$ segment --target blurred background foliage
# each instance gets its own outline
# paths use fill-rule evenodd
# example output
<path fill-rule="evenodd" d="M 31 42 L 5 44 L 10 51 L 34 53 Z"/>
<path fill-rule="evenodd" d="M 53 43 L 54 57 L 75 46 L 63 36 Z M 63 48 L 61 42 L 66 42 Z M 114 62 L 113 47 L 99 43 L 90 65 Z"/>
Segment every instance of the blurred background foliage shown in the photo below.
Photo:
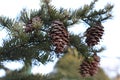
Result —
<path fill-rule="evenodd" d="M 80 76 L 79 71 L 80 63 L 82 62 L 83 58 L 81 55 L 78 55 L 78 50 L 77 52 L 76 48 L 68 48 L 68 50 L 62 58 L 60 58 L 60 59 L 56 64 L 54 68 L 54 71 L 46 75 L 38 74 L 33 74 L 35 75 L 26 73 L 24 71 L 20 71 L 14 70 L 16 71 L 11 71 L 7 70 L 7 74 L 6 77 L 0 78 L 3 80 L 110 80 L 108 76 L 105 73 L 102 68 L 101 69 L 100 67 L 98 72 L 95 76 L 89 77 L 84 77 Z"/>

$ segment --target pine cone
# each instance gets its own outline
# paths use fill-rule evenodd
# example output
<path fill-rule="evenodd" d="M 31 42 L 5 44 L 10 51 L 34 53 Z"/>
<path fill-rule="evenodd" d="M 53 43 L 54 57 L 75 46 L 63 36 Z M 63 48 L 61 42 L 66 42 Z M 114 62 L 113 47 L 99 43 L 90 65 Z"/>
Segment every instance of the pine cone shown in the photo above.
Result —
<path fill-rule="evenodd" d="M 33 31 L 35 29 L 31 26 L 33 26 L 32 23 L 32 21 L 30 19 L 26 25 L 25 30 L 26 33 Z"/>
<path fill-rule="evenodd" d="M 40 17 L 37 16 L 28 21 L 27 25 L 26 23 L 25 31 L 26 33 L 31 32 L 35 30 L 36 26 L 41 24 L 41 20 Z"/>
<path fill-rule="evenodd" d="M 102 25 L 96 25 L 96 26 L 88 28 L 86 31 L 86 38 L 85 42 L 86 42 L 88 46 L 93 46 L 98 44 L 99 41 L 100 43 L 100 38 L 101 40 L 104 32 L 103 27 Z"/>
<path fill-rule="evenodd" d="M 56 20 L 52 22 L 50 32 L 49 34 L 51 38 L 53 45 L 56 47 L 55 50 L 56 53 L 62 53 L 67 45 L 68 45 L 69 40 L 69 36 L 68 32 L 64 26 L 65 25 L 61 22 L 57 20 Z"/>
<path fill-rule="evenodd" d="M 86 77 L 90 76 L 94 76 L 98 71 L 99 66 L 98 66 L 100 61 L 100 57 L 95 54 L 89 59 L 85 59 L 80 66 L 79 71 L 80 69 L 79 74 L 80 72 L 81 76 Z M 91 60 L 92 57 L 92 62 Z"/>
<path fill-rule="evenodd" d="M 37 17 L 32 18 L 32 23 L 34 28 L 36 28 L 40 26 L 41 26 L 42 22 L 40 17 L 36 16 Z"/>

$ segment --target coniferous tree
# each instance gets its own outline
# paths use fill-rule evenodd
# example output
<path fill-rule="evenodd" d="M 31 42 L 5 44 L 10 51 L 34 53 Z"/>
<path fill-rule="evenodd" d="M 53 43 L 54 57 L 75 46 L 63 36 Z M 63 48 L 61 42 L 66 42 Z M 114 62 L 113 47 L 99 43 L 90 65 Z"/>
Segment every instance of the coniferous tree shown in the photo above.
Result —
<path fill-rule="evenodd" d="M 85 61 L 87 61 L 91 66 L 91 62 L 95 60 L 94 59 L 93 55 L 98 54 L 96 53 L 103 49 L 97 50 L 94 46 L 98 44 L 100 41 L 104 32 L 104 26 L 102 26 L 102 22 L 112 17 L 111 12 L 113 5 L 109 4 L 108 4 L 102 9 L 96 10 L 95 7 L 95 3 L 99 0 L 93 0 L 90 4 L 86 4 L 82 7 L 79 8 L 75 10 L 70 10 L 72 9 L 67 10 L 63 8 L 57 9 L 52 5 L 50 4 L 50 0 L 41 0 L 40 3 L 41 3 L 40 8 L 39 10 L 32 10 L 28 12 L 27 10 L 23 9 L 20 14 L 19 18 L 15 19 L 11 19 L 9 18 L 4 16 L 0 16 L 0 21 L 1 27 L 6 29 L 8 31 L 9 39 L 5 39 L 2 46 L 0 48 L 0 62 L 12 60 L 20 60 L 24 62 L 24 66 L 22 70 L 26 70 L 26 71 L 34 64 L 39 64 L 39 62 L 44 63 L 54 60 L 54 58 L 53 57 L 57 55 L 58 56 L 65 55 L 63 54 L 67 51 L 68 47 L 75 47 L 78 51 L 78 55 L 82 55 L 83 56 Z M 69 28 L 75 24 L 82 21 L 85 24 L 87 24 L 88 28 L 85 33 L 80 33 L 84 35 L 76 35 L 69 32 L 68 29 Z M 91 71 L 86 72 L 83 76 L 91 76 L 95 74 L 94 73 L 91 75 Z M 80 67 L 80 71 L 81 76 L 83 73 L 81 70 L 85 70 L 86 69 L 81 69 L 82 68 L 84 67 Z M 4 69 L 2 62 L 1 64 L 0 64 Z"/>

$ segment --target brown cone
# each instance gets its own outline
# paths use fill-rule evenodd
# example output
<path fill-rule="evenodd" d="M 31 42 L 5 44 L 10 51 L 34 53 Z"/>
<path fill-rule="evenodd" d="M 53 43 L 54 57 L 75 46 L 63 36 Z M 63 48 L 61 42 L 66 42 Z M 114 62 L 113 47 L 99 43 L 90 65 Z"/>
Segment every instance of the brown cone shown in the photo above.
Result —
<path fill-rule="evenodd" d="M 96 25 L 96 26 L 88 28 L 86 31 L 86 38 L 85 42 L 86 42 L 88 46 L 93 46 L 98 44 L 99 41 L 100 43 L 100 38 L 101 40 L 104 32 L 103 27 L 104 26 L 98 25 Z"/>
<path fill-rule="evenodd" d="M 26 33 L 33 31 L 35 29 L 31 26 L 33 26 L 32 23 L 32 21 L 30 19 L 26 25 L 25 30 Z"/>
<path fill-rule="evenodd" d="M 60 21 L 56 20 L 52 22 L 50 32 L 49 34 L 51 38 L 53 45 L 56 47 L 55 50 L 56 53 L 62 53 L 67 45 L 68 45 L 69 40 L 67 39 L 69 39 L 69 35 L 68 32 L 64 26 L 64 24 Z"/>
<path fill-rule="evenodd" d="M 100 59 L 100 57 L 95 54 L 89 59 L 85 59 L 80 66 L 79 71 L 80 69 L 79 73 L 81 74 L 81 76 L 85 77 L 94 76 L 98 71 Z M 92 62 L 91 60 L 92 57 Z"/>
<path fill-rule="evenodd" d="M 34 25 L 40 23 L 41 21 L 40 17 L 37 16 L 28 21 L 27 25 L 26 23 L 25 31 L 26 33 L 31 32 L 35 29 Z"/>

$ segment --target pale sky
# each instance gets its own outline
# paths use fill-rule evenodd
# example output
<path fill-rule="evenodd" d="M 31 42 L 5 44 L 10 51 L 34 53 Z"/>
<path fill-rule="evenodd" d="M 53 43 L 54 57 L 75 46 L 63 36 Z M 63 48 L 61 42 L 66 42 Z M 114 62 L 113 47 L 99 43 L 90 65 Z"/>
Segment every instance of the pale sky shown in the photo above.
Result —
<path fill-rule="evenodd" d="M 105 4 L 110 3 L 114 4 L 113 15 L 114 16 L 113 19 L 109 20 L 107 20 L 107 21 L 103 23 L 103 25 L 105 28 L 105 33 L 102 40 L 100 44 L 101 46 L 105 46 L 106 48 L 106 50 L 98 55 L 102 56 L 101 57 L 101 64 L 100 62 L 101 67 L 103 67 L 106 72 L 107 74 L 108 72 L 110 76 L 114 76 L 117 70 L 119 74 L 120 72 L 120 67 L 119 69 L 120 65 L 120 60 L 118 59 L 116 59 L 116 57 L 120 57 L 120 51 L 119 47 L 120 43 L 120 36 L 119 38 L 120 30 L 119 32 L 120 28 L 119 26 L 120 16 L 120 11 L 118 10 L 120 6 L 119 7 L 120 1 L 120 0 L 99 0 L 99 1 L 96 5 L 97 10 L 99 8 L 103 8 Z M 39 7 L 39 0 L 1 0 L 0 3 L 0 15 L 8 16 L 12 18 L 15 18 L 19 13 L 21 9 L 22 11 L 22 8 L 33 9 L 38 9 Z M 63 7 L 67 9 L 68 8 L 77 8 L 81 5 L 84 5 L 85 3 L 89 3 L 92 1 L 90 0 L 53 0 L 52 3 L 53 4 L 57 7 L 60 8 L 58 7 Z M 35 73 L 41 72 L 45 73 L 49 72 L 53 70 L 53 64 L 52 66 L 50 62 L 50 64 L 46 66 L 48 67 L 43 67 L 43 64 L 41 68 L 40 66 L 38 71 L 38 67 L 36 67 L 33 69 L 34 73 L 37 72 Z M 76 28 L 78 29 L 75 28 L 78 27 L 80 26 L 80 25 L 75 25 L 75 27 L 70 30 L 72 30 L 76 33 L 78 33 L 82 30 L 81 29 L 82 28 L 83 31 L 84 30 L 86 29 L 84 28 L 83 27 L 79 28 L 80 29 Z M 0 40 L 5 37 L 5 31 L 0 31 Z M 2 75 L 1 71 L 0 70 L 0 75 Z M 46 72 L 45 72 L 41 70 L 46 70 Z M 81 24 L 82 27 L 83 26 L 85 25 L 83 25 Z M 12 64 L 7 64 L 9 65 L 13 64 L 11 63 Z M 15 63 L 18 64 L 20 63 Z M 49 67 L 49 71 L 48 69 Z"/>

